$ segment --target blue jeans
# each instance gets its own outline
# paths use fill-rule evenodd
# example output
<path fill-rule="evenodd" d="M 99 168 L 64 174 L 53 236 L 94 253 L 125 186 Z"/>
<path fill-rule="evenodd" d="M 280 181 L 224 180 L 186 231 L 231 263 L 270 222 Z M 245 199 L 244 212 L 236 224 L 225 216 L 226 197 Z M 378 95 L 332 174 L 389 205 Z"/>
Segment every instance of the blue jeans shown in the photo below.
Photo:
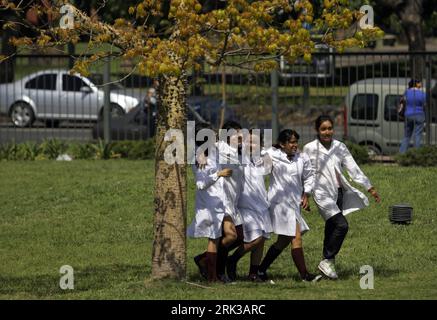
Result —
<path fill-rule="evenodd" d="M 400 149 L 400 153 L 404 153 L 407 151 L 412 136 L 414 133 L 414 142 L 416 143 L 413 145 L 417 148 L 421 146 L 422 135 L 424 127 L 425 121 L 425 115 L 417 115 L 407 116 L 405 122 L 404 137 L 401 144 Z"/>

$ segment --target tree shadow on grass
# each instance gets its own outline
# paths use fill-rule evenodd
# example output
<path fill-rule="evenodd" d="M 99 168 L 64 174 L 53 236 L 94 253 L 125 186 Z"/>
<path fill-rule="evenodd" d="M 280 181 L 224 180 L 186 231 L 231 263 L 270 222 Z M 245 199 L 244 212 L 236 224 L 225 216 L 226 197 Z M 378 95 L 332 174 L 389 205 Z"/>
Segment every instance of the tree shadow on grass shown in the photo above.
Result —
<path fill-rule="evenodd" d="M 187 279 L 188 281 L 193 282 L 200 282 L 207 283 L 206 279 L 205 279 L 201 276 L 199 272 L 196 272 L 188 274 Z M 287 280 L 292 279 L 287 275 L 275 272 L 271 273 L 268 273 L 269 279 L 280 281 L 285 280 Z M 237 281 L 240 282 L 256 283 L 257 282 L 252 282 L 248 277 L 248 276 L 247 272 L 246 274 L 242 272 L 237 274 Z"/>
<path fill-rule="evenodd" d="M 80 268 L 74 269 L 74 290 L 62 290 L 60 287 L 60 279 L 64 274 L 56 273 L 43 275 L 9 276 L 0 275 L 0 294 L 5 295 L 13 295 L 21 293 L 39 297 L 45 297 L 53 295 L 66 294 L 74 292 L 84 292 L 92 290 L 100 290 L 110 288 L 124 282 L 142 282 L 147 275 L 150 274 L 150 267 L 145 265 L 137 265 L 115 264 L 114 265 L 98 266 L 94 266 L 86 268 Z"/>

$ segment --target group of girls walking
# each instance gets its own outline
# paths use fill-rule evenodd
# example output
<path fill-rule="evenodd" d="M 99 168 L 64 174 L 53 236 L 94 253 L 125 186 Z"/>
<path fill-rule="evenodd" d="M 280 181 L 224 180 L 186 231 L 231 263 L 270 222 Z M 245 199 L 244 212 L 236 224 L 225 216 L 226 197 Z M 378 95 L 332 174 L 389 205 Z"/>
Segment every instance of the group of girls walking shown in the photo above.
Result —
<path fill-rule="evenodd" d="M 308 271 L 305 261 L 301 236 L 310 229 L 302 216 L 301 209 L 309 211 L 309 198 L 312 196 L 325 223 L 323 250 L 323 258 L 317 267 L 321 273 L 332 280 L 338 278 L 335 268 L 335 258 L 341 247 L 348 231 L 348 223 L 345 217 L 348 213 L 361 209 L 369 204 L 367 197 L 348 182 L 343 173 L 344 168 L 353 180 L 361 185 L 379 202 L 379 195 L 356 163 L 345 145 L 341 142 L 333 139 L 333 120 L 328 116 L 319 116 L 315 123 L 317 138 L 304 146 L 302 151 L 298 150 L 299 133 L 288 128 L 280 132 L 276 145 L 265 150 L 261 145 L 262 137 L 254 130 L 243 140 L 241 125 L 232 121 L 226 122 L 222 129 L 233 131 L 226 141 L 217 141 L 214 146 L 197 155 L 193 169 L 196 185 L 195 216 L 187 231 L 188 236 L 196 238 L 208 238 L 207 250 L 193 258 L 202 276 L 211 282 L 220 281 L 231 282 L 236 280 L 237 263 L 246 253 L 250 252 L 250 266 L 248 278 L 253 281 L 269 281 L 267 270 L 280 254 L 291 244 L 291 255 L 302 280 L 314 282 L 322 278 L 321 274 L 313 274 Z M 273 232 L 277 237 L 263 258 L 265 241 Z M 196 135 L 201 130 L 209 127 L 199 123 L 196 127 Z M 265 175 L 269 175 L 269 187 L 266 191 L 264 180 Z M 204 141 L 195 141 L 199 147 Z M 235 250 L 229 257 L 230 251 Z"/>

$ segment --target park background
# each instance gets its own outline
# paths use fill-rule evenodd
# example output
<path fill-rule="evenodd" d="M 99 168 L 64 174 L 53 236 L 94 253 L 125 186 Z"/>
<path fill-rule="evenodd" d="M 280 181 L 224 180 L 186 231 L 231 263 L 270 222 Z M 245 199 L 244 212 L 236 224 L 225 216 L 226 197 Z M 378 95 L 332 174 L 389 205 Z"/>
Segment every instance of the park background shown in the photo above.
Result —
<path fill-rule="evenodd" d="M 38 122 L 31 128 L 15 128 L 5 114 L 0 121 L 0 238 L 0 298 L 5 299 L 435 299 L 437 295 L 436 283 L 437 239 L 434 216 L 437 200 L 433 192 L 436 188 L 436 168 L 417 166 L 435 158 L 435 148 L 427 149 L 427 153 L 418 156 L 413 149 L 407 161 L 397 161 L 393 154 L 365 159 L 363 169 L 380 192 L 383 200 L 379 206 L 372 202 L 369 208 L 349 216 L 351 229 L 338 260 L 339 281 L 325 281 L 315 284 L 301 283 L 288 253 L 284 252 L 272 267 L 271 274 L 277 285 L 249 283 L 244 278 L 248 268 L 248 257 L 243 258 L 238 270 L 240 277 L 237 284 L 230 286 L 204 284 L 197 272 L 191 257 L 204 250 L 205 241 L 189 239 L 187 252 L 188 264 L 187 278 L 181 281 L 168 280 L 150 281 L 153 232 L 153 196 L 154 176 L 153 143 L 140 140 L 141 151 L 130 152 L 129 146 L 114 148 L 110 140 L 96 141 L 90 132 L 95 122 L 64 121 L 58 125 Z M 247 72 L 230 68 L 215 70 L 205 67 L 202 72 L 190 74 L 190 95 L 219 100 L 246 127 L 271 128 L 274 122 L 272 109 L 276 107 L 278 129 L 292 127 L 302 133 L 302 143 L 314 138 L 312 122 L 319 113 L 330 113 L 336 120 L 336 135 L 341 139 L 347 129 L 344 122 L 345 96 L 353 82 L 370 78 L 393 77 L 410 78 L 412 56 L 427 59 L 425 75 L 432 79 L 437 78 L 436 1 L 418 1 L 424 8 L 423 31 L 424 46 L 414 53 L 396 12 L 385 10 L 382 2 L 374 1 L 376 24 L 380 22 L 387 35 L 368 48 L 348 50 L 342 54 L 322 50 L 315 54 L 310 64 L 299 61 L 290 69 L 282 69 L 277 73 Z M 12 66 L 5 62 L 0 63 L 1 83 L 18 80 L 30 73 L 48 68 L 71 68 L 71 58 L 54 51 L 25 51 L 17 55 Z M 305 217 L 312 230 L 304 237 L 304 248 L 308 265 L 313 272 L 321 256 L 323 224 L 312 202 L 312 211 Z M 153 80 L 136 74 L 122 81 L 123 87 L 116 89 L 142 99 Z M 412 225 L 394 225 L 388 220 L 389 206 L 407 202 L 414 208 Z M 363 264 L 373 266 L 375 274 L 375 289 L 366 291 L 360 288 L 360 268 Z M 65 264 L 74 268 L 75 290 L 61 290 L 59 283 L 62 275 L 59 270 Z M 127 60 L 110 62 L 110 79 L 116 80 L 124 77 L 132 62 Z M 193 177 L 188 173 L 188 224 L 193 216 L 194 195 Z M 120 2 L 111 2 L 110 10 L 103 11 L 101 18 L 109 21 L 124 9 L 119 7 Z M 105 65 L 91 68 L 95 83 L 102 83 Z M 55 161 L 57 156 L 66 152 L 76 155 L 71 162 Z M 83 54 L 85 45 L 79 43 L 75 48 L 61 48 L 72 54 Z M 2 54 L 8 54 L 6 42 L 7 31 L 2 31 Z M 91 160 L 129 157 L 134 159 Z M 218 125 L 222 118 L 214 118 Z M 400 164 L 414 164 L 406 168 Z"/>

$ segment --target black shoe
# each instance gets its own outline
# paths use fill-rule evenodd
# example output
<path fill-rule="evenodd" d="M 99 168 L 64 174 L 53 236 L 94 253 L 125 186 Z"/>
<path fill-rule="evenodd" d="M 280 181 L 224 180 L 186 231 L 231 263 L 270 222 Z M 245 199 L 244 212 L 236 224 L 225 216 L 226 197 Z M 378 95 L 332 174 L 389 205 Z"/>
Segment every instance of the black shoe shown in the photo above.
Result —
<path fill-rule="evenodd" d="M 264 281 L 260 279 L 257 274 L 250 274 L 248 277 L 248 279 L 249 281 L 257 283 L 258 282 L 262 282 Z"/>
<path fill-rule="evenodd" d="M 228 259 L 227 263 L 226 264 L 226 269 L 228 277 L 232 282 L 235 282 L 237 277 L 236 271 L 237 267 L 237 265 L 232 259 Z"/>
<path fill-rule="evenodd" d="M 201 275 L 204 279 L 208 279 L 208 271 L 206 265 L 202 265 L 200 262 L 201 258 L 202 255 L 197 255 L 199 256 L 194 257 L 194 261 L 198 268 Z"/>
<path fill-rule="evenodd" d="M 234 281 L 232 281 L 224 274 L 219 275 L 217 276 L 218 280 L 224 284 L 229 284 L 233 282 Z"/>
<path fill-rule="evenodd" d="M 321 280 L 322 278 L 322 276 L 320 275 L 318 275 L 307 273 L 302 279 L 303 282 L 317 282 Z"/>
<path fill-rule="evenodd" d="M 257 272 L 257 276 L 261 281 L 265 281 L 264 282 L 269 280 L 269 278 L 267 274 L 267 272 L 263 272 L 259 271 Z"/>

